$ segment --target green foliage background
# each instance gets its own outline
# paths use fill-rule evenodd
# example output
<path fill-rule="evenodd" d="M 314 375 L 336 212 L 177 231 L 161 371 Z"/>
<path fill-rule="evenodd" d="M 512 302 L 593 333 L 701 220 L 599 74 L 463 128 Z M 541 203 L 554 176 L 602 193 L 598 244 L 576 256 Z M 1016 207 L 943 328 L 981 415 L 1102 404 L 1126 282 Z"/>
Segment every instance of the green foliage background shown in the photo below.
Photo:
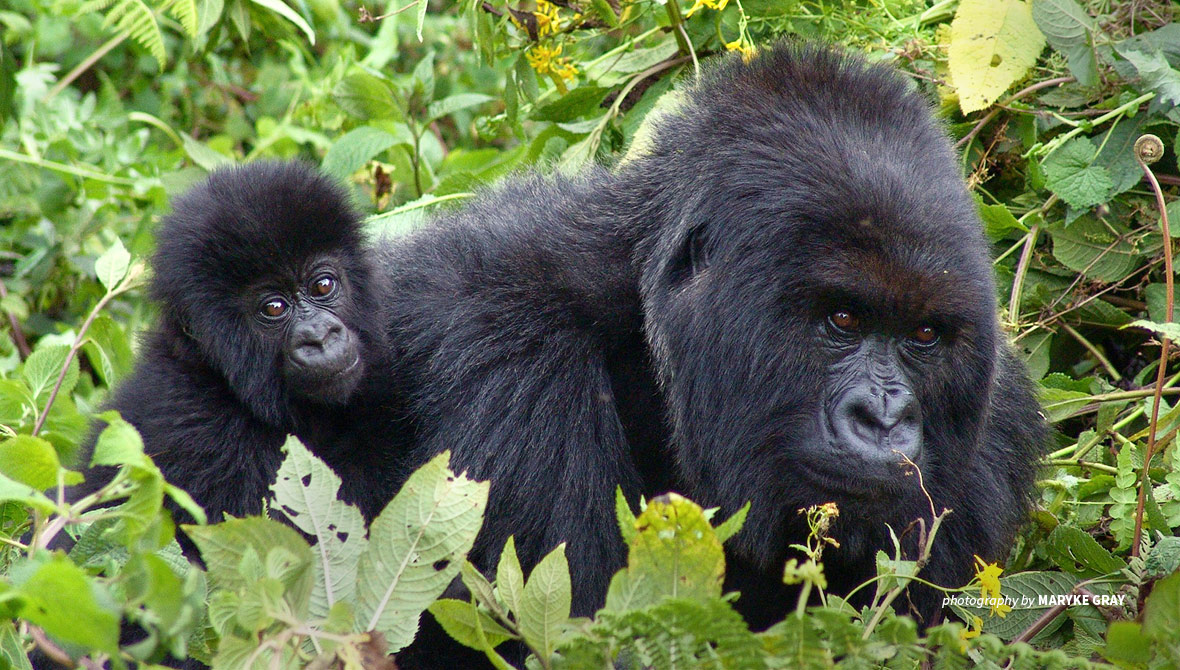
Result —
<path fill-rule="evenodd" d="M 351 185 L 375 235 L 396 235 L 516 169 L 575 170 L 591 161 L 613 164 L 628 150 L 643 151 L 644 118 L 674 106 L 673 83 L 692 76 L 700 60 L 727 51 L 747 53 L 785 34 L 838 42 L 903 71 L 933 101 L 957 145 L 994 249 L 1003 320 L 1038 384 L 1054 433 L 1038 486 L 1038 508 L 1014 546 L 1000 586 L 1003 595 L 1125 595 L 1120 606 L 958 611 L 971 628 L 955 622 L 924 632 L 887 612 L 888 593 L 914 575 L 915 564 L 882 555 L 879 599 L 859 613 L 833 598 L 755 637 L 736 619 L 708 569 L 693 579 L 695 595 L 670 599 L 658 588 L 581 623 L 561 615 L 563 557 L 544 562 L 547 599 L 531 591 L 507 555 L 497 576 L 461 572 L 478 604 L 442 600 L 431 607 L 457 638 L 478 647 L 523 638 L 541 666 L 587 667 L 615 658 L 662 667 L 785 667 L 962 665 L 1179 667 L 1180 472 L 1176 454 L 1180 365 L 1169 359 L 1161 371 L 1161 340 L 1178 337 L 1165 252 L 1180 225 L 1180 30 L 1177 6 L 1167 0 L 711 0 L 413 1 L 374 6 L 336 0 L 8 0 L 0 9 L 0 502 L 0 633 L 0 664 L 29 668 L 24 652 L 37 642 L 119 664 L 169 651 L 212 659 L 219 639 L 234 640 L 232 663 L 263 662 L 243 641 L 270 635 L 283 667 L 298 667 L 317 655 L 338 667 L 372 666 L 387 648 L 369 638 L 349 607 L 333 608 L 295 566 L 308 559 L 282 530 L 257 531 L 274 541 L 220 564 L 221 574 L 254 575 L 255 591 L 187 567 L 171 540 L 174 530 L 160 504 L 166 495 L 191 508 L 187 495 L 163 483 L 129 426 L 114 420 L 98 453 L 124 472 L 102 495 L 71 508 L 58 501 L 59 487 L 77 481 L 75 454 L 104 395 L 134 364 L 135 336 L 154 316 L 140 289 L 155 224 L 170 199 L 217 165 L 264 157 L 305 158 Z M 822 592 L 819 541 L 788 576 Z M 697 544 L 662 549 L 703 561 L 734 528 L 721 527 Z M 138 619 L 153 634 L 140 645 L 119 647 L 114 632 L 120 618 Z M 1133 149 L 1146 132 L 1154 135 L 1156 193 Z M 82 533 L 70 558 L 40 549 L 58 532 Z M 123 497 L 127 502 L 83 531 L 80 510 Z M 631 545 L 644 540 L 623 508 L 620 525 Z M 687 524 L 699 507 L 673 501 Z"/>

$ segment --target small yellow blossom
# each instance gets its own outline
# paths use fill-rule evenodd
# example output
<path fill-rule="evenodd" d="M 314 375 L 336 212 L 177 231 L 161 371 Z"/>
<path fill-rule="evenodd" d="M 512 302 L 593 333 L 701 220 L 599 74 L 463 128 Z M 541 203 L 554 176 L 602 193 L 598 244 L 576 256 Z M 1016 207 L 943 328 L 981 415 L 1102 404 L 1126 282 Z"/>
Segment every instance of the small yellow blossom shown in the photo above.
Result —
<path fill-rule="evenodd" d="M 721 10 L 725 8 L 729 0 L 694 0 L 694 5 L 683 15 L 687 18 L 692 16 L 696 12 L 703 8 L 708 8 L 716 10 Z"/>
<path fill-rule="evenodd" d="M 990 593 L 993 598 L 1001 598 L 999 578 L 1003 569 L 994 563 L 988 563 L 976 555 L 975 557 L 977 565 L 975 569 L 976 577 L 980 581 L 981 593 L 980 591 L 981 598 L 986 598 Z"/>
<path fill-rule="evenodd" d="M 540 75 L 553 74 L 565 80 L 572 80 L 577 74 L 578 70 L 569 57 L 561 57 L 562 45 L 557 45 L 552 47 L 537 43 L 526 52 L 526 59 L 530 66 Z"/>
<path fill-rule="evenodd" d="M 546 0 L 537 0 L 537 10 L 533 13 L 537 23 L 537 34 L 538 38 L 542 38 L 560 31 L 560 20 L 558 14 L 558 6 Z"/>
<path fill-rule="evenodd" d="M 1012 611 L 1012 607 L 1005 603 L 1002 598 L 988 598 L 988 604 L 991 610 L 991 615 L 997 615 L 1002 618 L 1006 617 L 1006 614 Z"/>
<path fill-rule="evenodd" d="M 743 61 L 748 62 L 752 59 L 755 54 L 755 50 L 753 45 L 746 43 L 740 36 L 739 39 L 733 41 L 725 44 L 725 48 L 729 51 L 737 51 L 741 53 Z"/>
<path fill-rule="evenodd" d="M 981 636 L 982 629 L 982 618 L 978 616 L 971 616 L 970 626 L 960 631 L 959 635 L 961 643 L 960 647 L 962 652 L 966 654 L 967 648 L 967 640 Z"/>

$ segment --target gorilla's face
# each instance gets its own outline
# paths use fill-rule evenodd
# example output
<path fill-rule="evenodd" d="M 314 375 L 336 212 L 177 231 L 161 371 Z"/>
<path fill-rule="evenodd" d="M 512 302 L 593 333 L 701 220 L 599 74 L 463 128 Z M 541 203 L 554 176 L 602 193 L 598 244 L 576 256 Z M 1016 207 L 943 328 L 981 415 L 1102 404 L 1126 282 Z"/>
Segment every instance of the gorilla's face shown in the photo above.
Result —
<path fill-rule="evenodd" d="M 361 381 L 365 369 L 359 336 L 345 321 L 344 309 L 350 302 L 350 286 L 338 260 L 326 256 L 312 259 L 289 276 L 269 278 L 251 290 L 247 300 L 252 310 L 251 318 L 256 336 L 267 341 L 279 360 L 278 364 L 289 392 L 295 396 L 321 404 L 344 404 Z"/>
<path fill-rule="evenodd" d="M 977 449 L 989 398 L 995 351 L 994 287 L 973 212 L 955 201 L 940 209 L 945 216 L 927 218 L 912 202 L 852 204 L 838 197 L 774 209 L 773 195 L 742 200 L 718 192 L 686 206 L 685 224 L 663 236 L 645 270 L 643 294 L 648 333 L 668 403 L 683 478 L 701 502 L 733 509 L 752 500 L 752 524 L 781 527 L 753 531 L 779 535 L 800 508 L 832 501 L 841 505 L 845 527 L 856 515 L 873 522 L 906 523 L 928 508 L 915 467 L 937 503 L 941 486 L 952 486 Z"/>

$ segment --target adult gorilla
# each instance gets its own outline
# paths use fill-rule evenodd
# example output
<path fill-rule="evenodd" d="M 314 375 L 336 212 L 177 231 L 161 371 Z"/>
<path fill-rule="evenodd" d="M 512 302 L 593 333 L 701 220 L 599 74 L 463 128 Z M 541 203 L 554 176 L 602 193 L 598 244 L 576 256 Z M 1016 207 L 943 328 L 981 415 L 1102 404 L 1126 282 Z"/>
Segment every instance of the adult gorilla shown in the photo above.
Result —
<path fill-rule="evenodd" d="M 169 482 L 186 489 L 216 523 L 227 513 L 237 516 L 260 513 L 282 459 L 281 447 L 288 432 L 298 436 L 343 478 L 341 498 L 357 505 L 370 521 L 383 507 L 400 481 L 399 453 L 410 432 L 396 394 L 379 309 L 382 300 L 356 215 L 343 191 L 310 167 L 300 163 L 261 162 L 217 171 L 178 199 L 159 229 L 150 294 L 161 310 L 156 328 L 148 334 L 133 374 L 120 385 L 109 404 L 140 431 L 147 451 Z M 108 481 L 111 467 L 89 473 L 79 495 Z M 180 538 L 188 556 L 197 555 L 187 537 Z"/>
<path fill-rule="evenodd" d="M 1044 426 L 1019 363 L 1012 358 L 997 326 L 994 282 L 979 220 L 943 131 L 931 118 L 927 103 L 893 72 L 824 48 L 784 44 L 764 51 L 747 64 L 732 56 L 703 74 L 677 109 L 658 122 L 650 150 L 610 174 L 594 171 L 574 179 L 516 181 L 389 249 L 395 338 L 413 381 L 423 457 L 449 447 L 456 467 L 493 482 L 485 524 L 471 559 L 489 573 L 510 533 L 526 566 L 565 540 L 573 574 L 575 615 L 593 613 L 624 556 L 613 514 L 613 488 L 620 484 L 630 500 L 674 487 L 726 515 L 753 500 L 745 529 L 729 543 L 729 586 L 744 591 L 736 605 L 757 626 L 781 616 L 790 604 L 780 580 L 789 545 L 805 537 L 799 508 L 835 500 L 842 512 L 831 533 L 842 543 L 823 555 L 832 587 L 840 592 L 874 574 L 874 551 L 889 547 L 887 524 L 900 531 L 916 518 L 930 518 L 930 504 L 899 459 L 903 455 L 919 466 L 936 509 L 952 508 L 923 576 L 940 584 L 961 585 L 971 576 L 972 555 L 1000 560 L 1025 512 Z M 915 595 L 916 611 L 929 622 L 939 606 L 930 592 Z"/>

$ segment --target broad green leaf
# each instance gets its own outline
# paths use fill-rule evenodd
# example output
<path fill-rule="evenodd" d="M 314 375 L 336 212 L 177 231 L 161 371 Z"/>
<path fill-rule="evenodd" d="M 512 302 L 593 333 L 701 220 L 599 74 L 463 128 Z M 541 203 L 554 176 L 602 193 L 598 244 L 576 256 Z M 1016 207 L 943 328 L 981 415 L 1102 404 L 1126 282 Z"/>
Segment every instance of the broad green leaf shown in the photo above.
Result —
<path fill-rule="evenodd" d="M 1056 230 L 1052 233 L 1054 257 L 1065 266 L 1092 279 L 1107 282 L 1120 281 L 1140 266 L 1141 252 L 1131 241 L 1127 232 L 1113 222 L 1108 225 L 1093 217 L 1085 216 L 1063 229 Z"/>
<path fill-rule="evenodd" d="M 435 90 L 435 82 L 434 73 L 435 59 L 434 52 L 430 50 L 417 64 L 412 73 L 412 80 L 416 89 L 420 92 L 419 100 L 421 105 L 426 105 L 433 101 Z"/>
<path fill-rule="evenodd" d="M 101 284 L 109 291 L 113 290 L 125 277 L 130 266 L 131 256 L 117 237 L 115 241 L 95 262 L 95 273 Z"/>
<path fill-rule="evenodd" d="M 1097 80 L 1097 63 L 1092 43 L 1092 34 L 1095 29 L 1094 21 L 1075 0 L 1033 0 L 1032 5 L 1032 15 L 1037 25 L 1052 48 L 1067 57 L 1071 73 L 1083 86 L 1093 86 Z"/>
<path fill-rule="evenodd" d="M 42 439 L 27 435 L 18 435 L 0 443 L 0 473 L 18 482 L 42 491 L 57 486 L 57 474 L 60 468 L 57 452 L 50 443 Z M 69 473 L 73 475 L 65 480 L 67 484 L 75 484 L 81 482 L 79 473 Z"/>
<path fill-rule="evenodd" d="M 15 427 L 31 417 L 31 410 L 34 406 L 35 400 L 30 389 L 21 381 L 0 379 L 0 425 Z"/>
<path fill-rule="evenodd" d="M 613 577 L 607 595 L 605 609 L 620 611 L 656 604 L 667 598 L 703 599 L 720 597 L 725 563 L 721 543 L 700 507 L 691 501 L 676 494 L 671 493 L 652 500 L 636 520 L 635 527 L 637 532 L 629 545 L 628 566 Z"/>
<path fill-rule="evenodd" d="M 233 159 L 211 148 L 205 144 L 188 135 L 181 133 L 184 151 L 196 165 L 207 171 L 211 171 L 223 166 L 233 164 Z"/>
<path fill-rule="evenodd" d="M 1105 646 L 1101 649 L 1102 655 L 1107 659 L 1122 667 L 1148 667 L 1147 663 L 1153 659 L 1151 639 L 1144 633 L 1140 624 L 1133 621 L 1115 621 L 1110 624 L 1106 637 Z"/>
<path fill-rule="evenodd" d="M 1019 222 L 1003 204 L 995 205 L 981 205 L 978 209 L 983 220 L 987 236 L 994 241 L 1002 240 L 1011 230 L 1024 231 L 1028 229 Z"/>
<path fill-rule="evenodd" d="M 529 645 L 545 658 L 551 657 L 563 629 L 569 619 L 572 595 L 568 562 L 565 555 L 564 542 L 543 558 L 532 571 L 523 589 L 517 623 L 522 634 Z"/>
<path fill-rule="evenodd" d="M 15 621 L 9 620 L 0 623 L 0 666 L 16 670 L 33 670 L 24 647 L 24 641 L 17 631 Z"/>
<path fill-rule="evenodd" d="M 364 72 L 353 72 L 337 83 L 332 92 L 332 98 L 346 113 L 360 120 L 383 119 L 402 120 L 403 114 L 396 102 L 395 94 L 387 82 L 377 76 Z"/>
<path fill-rule="evenodd" d="M 107 426 L 100 432 L 89 464 L 91 467 L 105 465 L 111 466 L 132 465 L 141 466 L 145 464 L 145 458 L 143 441 L 137 430 L 129 423 L 124 420 L 114 411 L 106 411 L 98 417 L 107 422 Z"/>
<path fill-rule="evenodd" d="M 591 114 L 598 117 L 601 113 L 600 104 L 609 89 L 601 87 L 587 86 L 581 86 L 552 102 L 536 108 L 531 116 L 534 121 L 570 122 Z"/>
<path fill-rule="evenodd" d="M 426 124 L 460 110 L 481 105 L 495 99 L 490 96 L 474 93 L 461 93 L 449 96 L 441 100 L 430 103 L 427 109 L 426 118 Z"/>
<path fill-rule="evenodd" d="M 310 44 L 314 45 L 316 41 L 315 32 L 303 17 L 280 0 L 250 0 L 260 6 L 268 9 L 282 16 L 292 23 L 306 35 Z"/>
<path fill-rule="evenodd" d="M 1158 50 L 1150 52 L 1145 52 L 1115 45 L 1119 55 L 1130 62 L 1143 80 L 1143 88 L 1156 92 L 1158 99 L 1174 105 L 1180 105 L 1180 72 L 1171 66 L 1162 52 Z"/>
<path fill-rule="evenodd" d="M 980 616 L 984 622 L 984 632 L 992 633 L 1009 642 L 1035 622 L 1053 606 L 1041 597 L 1068 595 L 1079 580 L 1072 576 L 1056 572 L 1024 572 L 1001 578 L 1001 596 L 1014 608 L 1004 617 L 990 616 L 990 609 L 986 607 L 961 607 L 952 603 L 951 608 L 967 621 L 966 615 Z M 1038 636 L 1043 637 L 1060 628 L 1067 618 L 1064 614 L 1055 618 Z"/>
<path fill-rule="evenodd" d="M 984 109 L 994 102 L 1016 81 L 1022 78 L 1033 65 L 1044 46 L 1045 40 L 1033 19 L 1029 2 L 1022 0 L 962 0 L 952 22 L 948 58 L 952 83 L 958 93 L 962 112 L 968 113 Z"/>
<path fill-rule="evenodd" d="M 1113 185 L 1109 172 L 1106 168 L 1093 164 L 1097 151 L 1092 142 L 1087 138 L 1080 137 L 1072 139 L 1045 159 L 1042 164 L 1046 179 L 1046 186 L 1072 207 L 1083 209 L 1105 202 Z"/>
<path fill-rule="evenodd" d="M 335 141 L 324 156 L 322 168 L 325 173 L 340 179 L 345 179 L 361 168 L 370 160 L 382 152 L 398 143 L 398 138 L 383 130 L 370 126 L 361 126 L 350 131 Z"/>
<path fill-rule="evenodd" d="M 1071 417 L 1078 411 L 1093 402 L 1091 394 L 1079 392 L 1046 387 L 1041 387 L 1038 394 L 1038 398 L 1046 417 L 1051 424 Z"/>
<path fill-rule="evenodd" d="M 1180 629 L 1180 573 L 1171 575 L 1156 582 L 1145 604 L 1143 615 L 1143 630 L 1158 640 L 1175 640 L 1175 632 Z"/>
<path fill-rule="evenodd" d="M 448 469 L 450 452 L 443 452 L 411 475 L 398 493 L 370 527 L 369 546 L 361 558 L 358 573 L 356 619 L 363 630 L 377 630 L 385 635 L 391 651 L 399 651 L 414 638 L 421 612 L 440 595 L 457 574 L 478 533 L 486 504 L 489 484 L 473 481 Z"/>
<path fill-rule="evenodd" d="M 119 632 L 119 608 L 101 584 L 89 576 L 63 554 L 55 553 L 14 566 L 11 571 L 12 583 L 26 600 L 19 616 L 39 626 L 52 636 L 64 641 L 109 653 L 117 653 Z"/>
<path fill-rule="evenodd" d="M 22 375 L 36 399 L 38 410 L 43 409 L 68 357 L 69 361 L 67 372 L 58 390 L 58 396 L 69 395 L 76 384 L 79 376 L 78 358 L 69 356 L 70 346 L 56 345 L 41 348 L 33 352 L 25 362 Z"/>
<path fill-rule="evenodd" d="M 428 609 L 448 634 L 458 642 L 472 649 L 482 650 L 486 648 L 481 640 L 480 633 L 488 648 L 493 648 L 505 641 L 514 638 L 513 634 L 505 629 L 487 614 L 469 602 L 452 599 L 440 599 L 431 604 Z"/>
<path fill-rule="evenodd" d="M 624 543 L 629 544 L 632 542 L 637 533 L 636 526 L 636 518 L 629 505 L 622 491 L 621 486 L 617 486 L 615 493 L 615 508 L 616 518 Z"/>
<path fill-rule="evenodd" d="M 314 618 L 325 618 L 334 604 L 339 601 L 352 601 L 355 593 L 359 558 L 367 546 L 364 519 L 356 507 L 344 503 L 337 498 L 341 480 L 327 465 L 310 453 L 296 437 L 289 436 L 284 446 L 286 456 L 271 488 L 275 498 L 272 509 L 278 508 L 297 528 L 318 540 L 312 550 L 316 576 L 308 614 Z"/>

